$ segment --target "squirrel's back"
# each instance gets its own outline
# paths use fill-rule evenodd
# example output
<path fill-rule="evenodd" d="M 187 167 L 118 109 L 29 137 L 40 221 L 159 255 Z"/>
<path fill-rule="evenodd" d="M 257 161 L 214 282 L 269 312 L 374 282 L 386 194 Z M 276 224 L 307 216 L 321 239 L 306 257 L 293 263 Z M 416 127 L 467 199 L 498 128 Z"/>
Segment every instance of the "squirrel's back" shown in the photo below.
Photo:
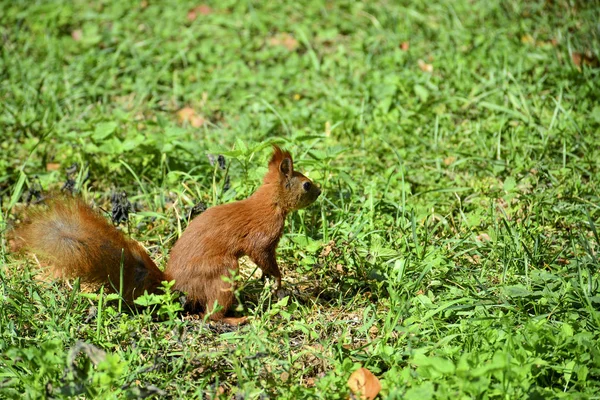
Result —
<path fill-rule="evenodd" d="M 129 302 L 147 290 L 151 292 L 166 278 L 153 262 L 139 243 L 126 237 L 104 218 L 79 199 L 67 198 L 52 200 L 48 208 L 37 210 L 28 216 L 32 222 L 20 225 L 15 232 L 14 239 L 17 247 L 34 253 L 42 264 L 48 267 L 53 277 L 60 278 L 71 278 L 80 277 L 87 282 L 108 284 L 108 289 L 118 293 L 122 286 L 124 298 Z M 119 283 L 122 275 L 124 284 Z"/>

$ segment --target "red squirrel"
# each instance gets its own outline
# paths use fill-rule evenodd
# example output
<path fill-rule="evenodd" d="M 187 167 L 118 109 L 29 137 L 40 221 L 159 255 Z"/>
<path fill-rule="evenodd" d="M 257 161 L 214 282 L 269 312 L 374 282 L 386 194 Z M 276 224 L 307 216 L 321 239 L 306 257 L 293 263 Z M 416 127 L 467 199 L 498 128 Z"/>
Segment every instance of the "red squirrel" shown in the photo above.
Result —
<path fill-rule="evenodd" d="M 246 255 L 262 269 L 262 273 L 276 278 L 276 288 L 281 287 L 281 273 L 276 260 L 276 249 L 283 232 L 285 220 L 288 213 L 306 207 L 315 201 L 322 191 L 305 176 L 294 170 L 291 153 L 273 145 L 273 152 L 262 185 L 249 197 L 243 200 L 211 207 L 192 220 L 172 249 L 164 273 L 159 269 L 140 244 L 126 237 L 105 219 L 79 199 L 65 198 L 52 202 L 48 208 L 32 213 L 29 222 L 17 227 L 15 234 L 17 246 L 35 254 L 48 263 L 54 276 L 58 278 L 80 278 L 84 281 L 106 284 L 109 290 L 118 291 L 121 286 L 124 299 L 129 302 L 146 291 L 153 292 L 165 281 L 175 280 L 174 289 L 187 293 L 187 306 L 199 307 L 206 313 L 213 311 L 216 303 L 223 308 L 209 316 L 212 320 L 235 324 L 246 322 L 246 318 L 226 318 L 225 314 L 235 300 L 230 281 L 222 279 L 238 269 L 238 259 Z M 123 276 L 122 286 L 120 280 L 121 272 Z"/>

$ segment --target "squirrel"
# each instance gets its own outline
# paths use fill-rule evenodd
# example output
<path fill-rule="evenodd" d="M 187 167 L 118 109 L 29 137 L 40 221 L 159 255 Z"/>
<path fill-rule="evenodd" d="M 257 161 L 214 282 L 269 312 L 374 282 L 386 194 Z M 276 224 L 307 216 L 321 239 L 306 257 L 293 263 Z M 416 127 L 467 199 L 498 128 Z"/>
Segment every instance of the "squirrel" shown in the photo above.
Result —
<path fill-rule="evenodd" d="M 14 235 L 16 248 L 32 252 L 49 265 L 51 274 L 58 278 L 80 278 L 84 281 L 105 284 L 109 290 L 122 293 L 123 298 L 130 303 L 145 292 L 155 292 L 163 281 L 175 281 L 174 289 L 186 293 L 186 307 L 210 314 L 210 319 L 234 325 L 246 323 L 247 317 L 225 317 L 226 313 L 235 300 L 231 281 L 222 277 L 230 277 L 232 272 L 238 269 L 238 259 L 246 254 L 266 274 L 276 279 L 276 289 L 281 288 L 281 273 L 276 260 L 276 248 L 282 235 L 287 214 L 310 205 L 317 199 L 321 191 L 309 178 L 294 170 L 292 156 L 274 144 L 267 172 L 260 187 L 249 197 L 243 200 L 211 207 L 192 220 L 172 249 L 164 272 L 159 269 L 141 245 L 127 237 L 81 200 L 76 198 L 62 198 L 51 202 L 48 208 L 36 211 L 29 216 L 29 221 L 17 227 Z"/>

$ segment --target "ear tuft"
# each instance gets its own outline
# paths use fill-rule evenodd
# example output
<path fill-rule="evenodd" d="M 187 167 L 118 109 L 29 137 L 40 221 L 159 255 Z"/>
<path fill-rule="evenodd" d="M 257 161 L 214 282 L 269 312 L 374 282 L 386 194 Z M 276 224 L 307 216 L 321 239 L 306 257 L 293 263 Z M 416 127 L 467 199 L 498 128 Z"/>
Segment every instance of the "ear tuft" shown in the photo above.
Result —
<path fill-rule="evenodd" d="M 288 151 L 282 150 L 278 145 L 273 145 L 273 154 L 269 163 L 269 170 L 274 171 L 278 171 L 287 177 L 291 177 L 293 173 L 293 160 L 291 155 Z"/>

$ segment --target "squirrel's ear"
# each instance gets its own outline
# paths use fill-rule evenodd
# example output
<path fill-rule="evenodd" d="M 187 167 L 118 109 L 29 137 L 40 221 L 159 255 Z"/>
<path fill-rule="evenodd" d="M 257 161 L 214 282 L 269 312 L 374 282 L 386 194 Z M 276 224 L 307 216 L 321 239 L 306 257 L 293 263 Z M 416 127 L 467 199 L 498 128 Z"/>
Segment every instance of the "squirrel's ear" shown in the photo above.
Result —
<path fill-rule="evenodd" d="M 282 159 L 280 164 L 279 169 L 282 174 L 288 178 L 291 178 L 293 174 L 293 164 L 291 158 L 285 157 L 287 158 Z"/>

